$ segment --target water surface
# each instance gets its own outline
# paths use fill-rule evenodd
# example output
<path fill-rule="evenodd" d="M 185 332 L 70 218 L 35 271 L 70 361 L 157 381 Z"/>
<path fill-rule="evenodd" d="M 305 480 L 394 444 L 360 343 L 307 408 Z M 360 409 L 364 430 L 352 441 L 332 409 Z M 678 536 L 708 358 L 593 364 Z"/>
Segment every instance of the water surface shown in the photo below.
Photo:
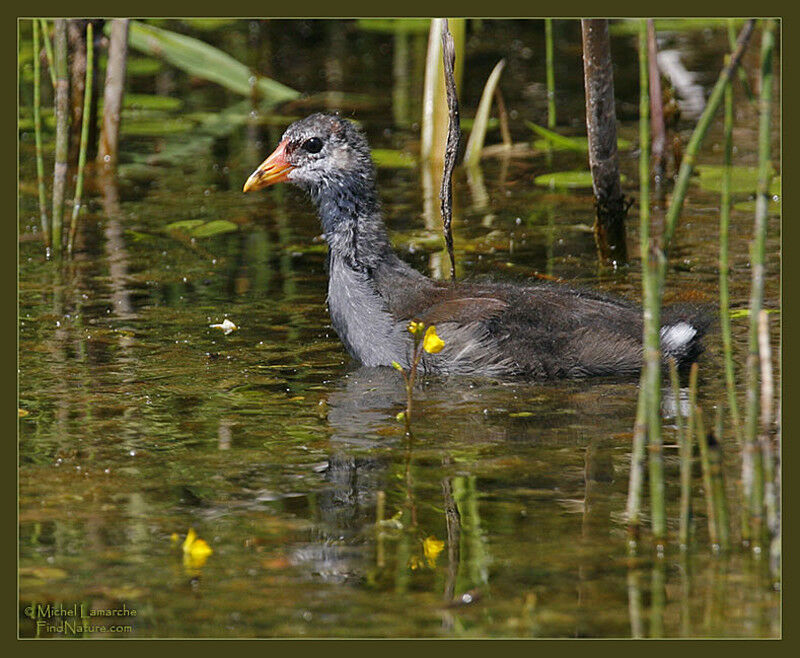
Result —
<path fill-rule="evenodd" d="M 484 637 L 777 636 L 780 632 L 779 597 L 763 563 L 744 552 L 716 556 L 709 550 L 699 469 L 694 480 L 694 540 L 686 555 L 672 544 L 658 561 L 644 544 L 637 557 L 628 558 L 624 515 L 637 382 L 615 379 L 528 384 L 429 378 L 418 392 L 412 440 L 394 418 L 405 402 L 402 380 L 392 369 L 364 369 L 351 362 L 331 327 L 326 309 L 325 252 L 314 211 L 298 190 L 280 187 L 244 197 L 241 184 L 278 141 L 285 121 L 248 113 L 246 100 L 162 64 L 132 61 L 129 92 L 178 98 L 179 106 L 153 114 L 157 124 L 190 127 L 173 134 L 124 134 L 119 183 L 92 183 L 73 262 L 45 262 L 38 226 L 32 132 L 20 131 L 19 312 L 19 444 L 20 634 L 38 634 L 22 610 L 34 602 L 136 610 L 124 635 L 139 637 L 420 637 Z M 266 74 L 307 93 L 330 92 L 324 99 L 277 109 L 277 114 L 298 117 L 317 109 L 339 109 L 361 122 L 374 147 L 416 151 L 425 35 L 376 32 L 340 21 L 238 22 L 207 29 L 172 20 L 166 26 L 203 38 Z M 460 275 L 526 280 L 545 275 L 640 299 L 639 260 L 613 271 L 596 265 L 591 191 L 562 192 L 533 186 L 538 174 L 585 167 L 581 153 L 537 153 L 517 159 L 486 158 L 479 175 L 457 170 L 455 181 L 455 241 Z M 466 117 L 475 111 L 484 80 L 499 58 L 509 59 L 501 83 L 516 141 L 531 138 L 523 120 L 547 124 L 542 22 L 484 22 L 469 27 L 462 105 Z M 401 256 L 426 273 L 441 277 L 448 267 L 438 239 L 438 189 L 426 189 L 424 172 L 413 168 L 380 168 L 379 184 L 388 224 Z M 692 186 L 670 256 L 666 299 L 717 302 L 718 194 Z M 556 82 L 561 132 L 579 135 L 584 118 L 579 25 L 556 22 Z M 662 33 L 661 48 L 675 50 L 707 94 L 728 48 L 725 28 Z M 612 38 L 621 135 L 636 144 L 638 88 L 635 36 L 620 34 Z M 752 211 L 736 209 L 731 228 L 731 303 L 734 310 L 748 307 Z M 700 364 L 700 399 L 711 425 L 713 409 L 725 401 L 719 332 L 714 330 Z M 665 388 L 664 404 L 669 531 L 677 534 L 678 464 L 674 435 L 675 400 Z M 737 86 L 736 164 L 756 164 L 756 114 Z M 770 216 L 765 307 L 779 309 L 780 217 Z M 727 425 L 722 439 L 732 519 L 738 519 L 739 451 Z M 198 239 L 165 227 L 180 220 L 230 221 L 232 231 Z M 215 551 L 204 564 L 184 563 L 179 543 L 192 527 Z M 747 346 L 747 317 L 732 321 L 740 385 Z M 238 118 L 215 137 L 199 137 L 204 119 L 225 111 Z M 699 161 L 720 164 L 721 120 L 712 127 Z M 637 196 L 637 152 L 620 154 L 629 196 Z M 757 74 L 757 34 L 744 63 L 752 83 Z M 629 225 L 630 254 L 638 254 L 636 205 Z M 208 326 L 227 317 L 240 328 L 229 336 Z M 685 145 L 695 119 L 685 115 L 678 130 Z M 23 64 L 22 99 L 31 95 Z M 126 114 L 130 126 L 147 110 Z"/>

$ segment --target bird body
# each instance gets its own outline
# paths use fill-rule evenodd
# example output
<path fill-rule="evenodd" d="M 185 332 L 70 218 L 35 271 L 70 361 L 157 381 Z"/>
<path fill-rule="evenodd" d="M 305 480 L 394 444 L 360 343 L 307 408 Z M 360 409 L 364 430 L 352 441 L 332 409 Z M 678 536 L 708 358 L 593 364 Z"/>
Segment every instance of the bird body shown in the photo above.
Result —
<path fill-rule="evenodd" d="M 421 365 L 426 371 L 449 375 L 480 375 L 501 378 L 541 379 L 601 375 L 633 375 L 642 368 L 642 312 L 635 304 L 603 293 L 551 283 L 526 284 L 466 281 L 445 283 L 427 278 L 399 258 L 391 248 L 378 204 L 374 168 L 365 137 L 353 124 L 334 115 L 314 114 L 289 126 L 278 147 L 247 180 L 245 192 L 287 180 L 307 191 L 316 205 L 328 246 L 328 304 L 332 325 L 350 354 L 366 366 L 410 365 L 413 343 L 406 327 L 412 319 L 435 326 L 446 347 L 436 354 L 425 354 Z M 691 306 L 664 308 L 661 341 L 664 358 L 674 357 L 680 365 L 693 359 L 700 351 L 699 341 L 708 323 L 703 313 Z"/>

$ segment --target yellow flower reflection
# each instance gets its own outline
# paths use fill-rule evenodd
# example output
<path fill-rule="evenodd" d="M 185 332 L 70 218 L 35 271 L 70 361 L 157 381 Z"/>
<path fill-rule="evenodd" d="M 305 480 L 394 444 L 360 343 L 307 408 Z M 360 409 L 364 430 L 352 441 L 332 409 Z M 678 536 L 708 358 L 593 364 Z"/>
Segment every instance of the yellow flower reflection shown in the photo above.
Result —
<path fill-rule="evenodd" d="M 435 568 L 437 558 L 444 548 L 445 542 L 437 539 L 433 536 L 429 536 L 423 540 L 423 551 L 428 564 L 430 568 Z"/>
<path fill-rule="evenodd" d="M 192 527 L 188 532 L 182 546 L 184 556 L 183 561 L 185 566 L 189 568 L 195 568 L 202 567 L 213 552 L 211 548 L 204 539 L 198 538 L 196 533 Z"/>

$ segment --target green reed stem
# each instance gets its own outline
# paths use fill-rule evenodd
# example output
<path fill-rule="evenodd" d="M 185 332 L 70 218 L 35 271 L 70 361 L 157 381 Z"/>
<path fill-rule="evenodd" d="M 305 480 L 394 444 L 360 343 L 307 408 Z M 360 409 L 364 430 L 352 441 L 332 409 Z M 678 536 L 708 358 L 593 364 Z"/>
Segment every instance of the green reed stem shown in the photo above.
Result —
<path fill-rule="evenodd" d="M 649 225 L 650 221 L 649 202 L 649 162 L 650 140 L 649 105 L 649 80 L 647 30 L 646 21 L 640 21 L 639 39 L 640 103 L 639 127 L 640 131 L 640 243 L 644 301 L 644 372 L 646 396 L 646 412 L 648 432 L 649 474 L 652 533 L 657 544 L 666 538 L 666 512 L 660 408 L 661 404 L 660 371 L 660 288 L 657 274 L 659 263 L 657 250 L 653 248 L 651 260 Z"/>
<path fill-rule="evenodd" d="M 721 197 L 719 248 L 719 262 L 720 320 L 725 367 L 726 387 L 731 420 L 737 442 L 742 445 L 742 433 L 738 408 L 732 351 L 731 325 L 730 321 L 728 280 L 729 272 L 729 231 L 731 200 L 731 171 L 733 147 L 732 139 L 733 119 L 733 93 L 732 86 L 729 82 L 725 87 L 724 110 L 724 161 Z"/>
<path fill-rule="evenodd" d="M 693 448 L 696 425 L 697 386 L 698 378 L 698 365 L 695 361 L 690 368 L 688 398 L 689 396 L 689 410 L 686 428 L 686 440 L 688 444 L 691 458 L 691 452 Z"/>
<path fill-rule="evenodd" d="M 667 602 L 666 583 L 666 566 L 663 561 L 658 561 L 652 566 L 651 581 L 650 631 L 649 638 L 664 638 L 664 615 Z"/>
<path fill-rule="evenodd" d="M 66 20 L 58 18 L 55 22 L 54 39 L 54 58 L 56 70 L 56 94 L 55 103 L 56 125 L 55 161 L 54 170 L 52 224 L 52 244 L 54 256 L 60 257 L 62 248 L 62 218 L 66 187 L 69 132 L 69 85 L 67 63 L 67 33 Z"/>
<path fill-rule="evenodd" d="M 714 493 L 708 437 L 705 432 L 701 407 L 697 406 L 695 412 L 695 422 L 701 461 L 708 522 L 708 531 L 713 550 L 718 550 L 720 545 L 716 507 L 714 499 Z"/>
<path fill-rule="evenodd" d="M 756 452 L 755 445 L 759 409 L 758 388 L 759 354 L 758 335 L 758 322 L 763 303 L 764 285 L 764 263 L 769 185 L 771 176 L 770 147 L 771 109 L 773 78 L 774 21 L 768 20 L 763 25 L 761 52 L 761 83 L 759 102 L 758 194 L 756 200 L 753 242 L 751 246 L 751 266 L 752 276 L 750 306 L 749 349 L 747 364 L 747 411 L 745 425 L 745 456 L 749 453 L 751 457 L 749 467 L 752 471 L 751 475 L 745 482 L 750 490 L 745 489 L 746 498 L 750 503 L 751 533 L 755 546 L 759 546 L 763 511 L 763 465 L 760 452 Z"/>
<path fill-rule="evenodd" d="M 77 227 L 78 216 L 80 211 L 83 186 L 84 172 L 88 142 L 89 121 L 92 96 L 94 55 L 93 40 L 93 28 L 92 23 L 88 21 L 86 29 L 86 74 L 84 92 L 84 101 L 77 177 L 73 209 L 71 218 L 67 254 L 72 255 Z"/>
<path fill-rule="evenodd" d="M 774 553 L 775 549 L 780 550 L 780 518 L 778 512 L 778 498 L 776 478 L 776 472 L 772 440 L 770 436 L 772 425 L 772 404 L 774 392 L 771 351 L 769 337 L 769 319 L 767 311 L 762 309 L 759 315 L 759 344 L 761 379 L 761 430 L 759 434 L 759 441 L 764 469 L 764 491 L 763 495 L 766 511 L 766 523 L 770 539 L 770 564 L 773 574 L 777 572 L 777 561 Z"/>
<path fill-rule="evenodd" d="M 44 44 L 47 62 L 48 62 L 48 68 L 53 88 L 55 91 L 56 85 L 56 76 L 53 53 L 52 46 L 50 40 L 47 22 L 45 19 L 39 19 L 42 31 L 42 36 Z M 38 50 L 36 56 L 38 59 Z"/>
<path fill-rule="evenodd" d="M 555 128 L 556 124 L 555 88 L 554 77 L 554 51 L 552 25 L 552 18 L 545 18 L 545 25 L 546 64 L 547 93 L 548 105 L 548 126 L 551 130 Z"/>
<path fill-rule="evenodd" d="M 677 440 L 679 448 L 680 466 L 680 510 L 679 543 L 682 550 L 687 550 L 689 545 L 691 514 L 691 484 L 692 446 L 689 438 L 690 432 L 684 431 L 681 412 L 679 376 L 675 359 L 669 358 L 669 367 L 672 390 L 676 408 L 675 417 Z"/>
<path fill-rule="evenodd" d="M 633 435 L 626 515 L 628 527 L 629 541 L 633 548 L 639 533 L 642 492 L 642 486 L 644 479 L 644 466 L 647 436 L 646 421 L 646 403 L 645 374 L 643 369 L 639 383 L 639 391 L 636 416 Z"/>
<path fill-rule="evenodd" d="M 718 78 L 684 153 L 668 210 L 666 215 L 663 242 L 664 252 L 668 251 L 689 185 L 691 175 L 694 169 L 695 159 L 723 97 L 725 87 L 729 81 L 733 72 L 737 68 L 752 33 L 755 20 L 749 18 L 739 35 L 736 48 L 730 58 L 728 65 L 724 67 Z"/>
<path fill-rule="evenodd" d="M 49 255 L 51 247 L 50 222 L 47 214 L 42 142 L 40 81 L 39 36 L 39 19 L 32 19 L 33 33 L 33 62 L 34 72 L 33 109 L 35 136 L 37 181 L 41 225 L 44 237 L 46 251 Z"/>
<path fill-rule="evenodd" d="M 720 548 L 724 551 L 730 550 L 730 535 L 729 518 L 725 488 L 722 446 L 722 415 L 723 409 L 719 405 L 716 412 L 714 441 L 709 443 L 708 449 L 713 496 Z"/>

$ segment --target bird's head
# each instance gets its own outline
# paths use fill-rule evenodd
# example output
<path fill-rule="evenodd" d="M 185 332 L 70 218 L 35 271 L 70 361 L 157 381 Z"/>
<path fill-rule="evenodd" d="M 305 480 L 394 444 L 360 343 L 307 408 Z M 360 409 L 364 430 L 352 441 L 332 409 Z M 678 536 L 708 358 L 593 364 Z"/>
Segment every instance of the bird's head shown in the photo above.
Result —
<path fill-rule="evenodd" d="M 304 189 L 317 199 L 328 190 L 334 193 L 346 188 L 370 190 L 374 185 L 374 169 L 365 135 L 356 125 L 336 115 L 316 113 L 294 123 L 288 127 L 276 149 L 250 176 L 244 186 L 244 192 L 260 189 L 281 182 L 290 182 Z"/>

